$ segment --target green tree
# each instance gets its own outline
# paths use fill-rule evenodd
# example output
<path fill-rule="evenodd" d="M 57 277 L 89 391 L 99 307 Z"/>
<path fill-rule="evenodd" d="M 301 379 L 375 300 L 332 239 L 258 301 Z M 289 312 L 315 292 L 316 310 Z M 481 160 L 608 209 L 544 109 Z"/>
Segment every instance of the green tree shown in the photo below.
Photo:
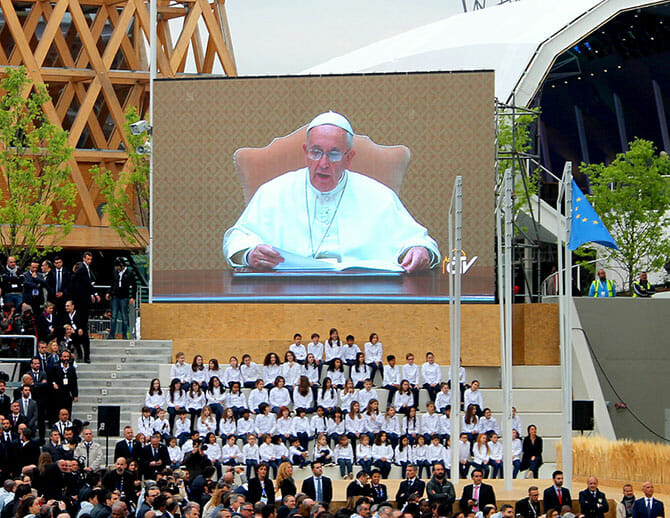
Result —
<path fill-rule="evenodd" d="M 625 282 L 630 291 L 635 276 L 642 271 L 660 269 L 670 257 L 670 239 L 666 234 L 670 219 L 670 186 L 663 176 L 670 174 L 670 161 L 666 155 L 659 155 L 653 143 L 647 140 L 637 139 L 629 143 L 629 151 L 617 154 L 616 159 L 608 165 L 600 164 L 581 164 L 581 171 L 589 176 L 593 195 L 587 196 L 619 247 L 618 251 L 606 248 L 601 253 L 606 261 L 618 265 L 624 269 L 627 275 Z"/>
<path fill-rule="evenodd" d="M 131 107 L 125 115 L 124 131 L 131 148 L 127 150 L 129 160 L 128 169 L 117 178 L 111 171 L 95 166 L 90 170 L 96 182 L 100 188 L 100 193 L 106 201 L 102 211 L 108 216 L 110 224 L 125 242 L 132 245 L 139 245 L 145 248 L 148 246 L 148 241 L 140 230 L 141 227 L 148 227 L 149 221 L 149 156 L 136 153 L 137 147 L 144 144 L 147 138 L 147 134 L 133 135 L 130 130 L 130 124 L 137 122 L 140 118 L 135 108 Z"/>
<path fill-rule="evenodd" d="M 0 172 L 1 180 L 0 215 L 0 251 L 6 255 L 14 255 L 19 265 L 24 266 L 31 257 L 42 255 L 59 248 L 58 243 L 71 231 L 74 220 L 73 208 L 76 197 L 76 187 L 70 176 L 70 171 L 66 164 L 74 151 L 67 143 L 68 134 L 48 120 L 42 107 L 50 98 L 44 85 L 33 85 L 24 68 L 6 69 L 4 78 L 0 84 L 3 94 L 0 100 Z"/>

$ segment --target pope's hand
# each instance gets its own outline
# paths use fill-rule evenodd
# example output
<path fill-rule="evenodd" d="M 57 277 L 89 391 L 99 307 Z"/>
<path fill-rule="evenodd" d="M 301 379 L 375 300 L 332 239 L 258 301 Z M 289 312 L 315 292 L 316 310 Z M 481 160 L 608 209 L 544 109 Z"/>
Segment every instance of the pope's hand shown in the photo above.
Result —
<path fill-rule="evenodd" d="M 252 249 L 247 256 L 248 265 L 255 270 L 271 270 L 276 267 L 279 263 L 284 262 L 284 258 L 275 250 L 270 245 L 261 244 Z"/>
<path fill-rule="evenodd" d="M 402 260 L 401 265 L 406 271 L 407 273 L 411 273 L 415 271 L 424 270 L 430 268 L 430 252 L 424 247 L 417 246 L 409 249 Z"/>

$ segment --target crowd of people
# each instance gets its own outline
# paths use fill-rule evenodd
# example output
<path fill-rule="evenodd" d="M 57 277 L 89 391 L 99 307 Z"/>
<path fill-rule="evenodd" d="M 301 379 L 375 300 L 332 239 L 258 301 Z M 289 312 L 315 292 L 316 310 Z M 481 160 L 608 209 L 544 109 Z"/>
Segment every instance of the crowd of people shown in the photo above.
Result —
<path fill-rule="evenodd" d="M 281 358 L 277 353 L 269 352 L 259 364 L 248 354 L 230 357 L 226 367 L 213 357 L 206 362 L 200 354 L 187 363 L 184 353 L 179 352 L 171 369 L 169 387 L 162 387 L 159 379 L 151 380 L 137 425 L 137 440 L 146 443 L 153 434 L 159 434 L 169 453 L 171 465 L 177 467 L 196 441 L 204 447 L 205 454 L 219 473 L 223 466 L 244 466 L 248 476 L 263 462 L 276 474 L 281 463 L 288 460 L 299 469 L 314 461 L 339 466 L 342 477 L 352 478 L 356 464 L 370 476 L 375 468 L 387 479 L 394 465 L 398 466 L 404 478 L 408 464 L 418 465 L 420 477 L 438 463 L 445 466 L 447 477 L 451 477 L 451 379 L 445 379 L 433 353 L 428 352 L 422 365 L 417 364 L 413 353 L 407 353 L 401 366 L 393 355 L 383 356 L 383 346 L 375 332 L 361 349 L 351 334 L 341 340 L 337 329 L 332 329 L 323 344 L 316 332 L 306 345 L 298 333 Z M 458 474 L 465 479 L 471 469 L 480 469 L 484 477 L 501 478 L 503 474 L 503 452 L 500 426 L 485 404 L 478 379 L 466 384 L 466 369 L 460 367 L 457 396 L 463 410 L 460 436 L 454 439 L 459 452 Z M 542 463 L 542 440 L 533 424 L 524 429 L 514 408 L 512 465 L 514 478 L 522 469 L 535 478 Z M 426 403 L 419 404 L 422 389 L 428 395 Z"/>
<path fill-rule="evenodd" d="M 2 305 L 0 320 L 0 334 L 30 335 L 48 343 L 54 341 L 58 342 L 59 350 L 67 349 L 81 361 L 90 363 L 89 315 L 92 305 L 100 303 L 103 296 L 111 305 L 110 338 L 115 338 L 117 321 L 120 317 L 122 338 L 127 338 L 129 326 L 129 304 L 134 303 L 136 284 L 134 275 L 119 257 L 115 260 L 112 284 L 105 293 L 99 293 L 94 285 L 96 277 L 91 268 L 93 257 L 92 252 L 83 252 L 81 259 L 70 268 L 65 267 L 63 259 L 59 256 L 49 259 L 30 261 L 27 271 L 21 271 L 14 256 L 9 256 L 5 266 L 0 269 L 0 294 Z M 32 353 L 28 348 L 33 344 L 19 340 L 2 344 L 5 356 L 29 359 Z"/>

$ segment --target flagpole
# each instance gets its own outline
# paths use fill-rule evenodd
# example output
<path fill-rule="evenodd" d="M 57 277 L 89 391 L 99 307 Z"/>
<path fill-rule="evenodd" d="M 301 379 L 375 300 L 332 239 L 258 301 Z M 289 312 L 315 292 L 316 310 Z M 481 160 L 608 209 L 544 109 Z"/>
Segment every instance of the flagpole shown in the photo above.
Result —
<path fill-rule="evenodd" d="M 562 451 L 564 478 L 566 487 L 572 489 L 573 469 L 572 432 L 572 390 L 573 368 L 572 323 L 572 309 L 573 305 L 572 294 L 572 252 L 569 248 L 570 236 L 572 224 L 572 162 L 567 162 L 564 169 L 565 187 L 564 193 L 565 215 L 565 239 L 564 243 L 565 257 L 565 284 L 564 321 L 563 363 L 564 367 L 562 375 L 563 381 L 563 430 Z"/>

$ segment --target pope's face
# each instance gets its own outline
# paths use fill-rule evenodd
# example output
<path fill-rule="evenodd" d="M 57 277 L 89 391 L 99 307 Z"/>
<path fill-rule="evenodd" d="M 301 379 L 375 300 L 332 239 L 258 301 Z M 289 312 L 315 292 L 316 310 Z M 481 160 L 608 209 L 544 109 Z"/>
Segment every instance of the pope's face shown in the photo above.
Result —
<path fill-rule="evenodd" d="M 347 138 L 347 132 L 338 127 L 330 125 L 322 125 L 314 128 L 310 131 L 308 141 L 303 146 L 306 163 L 310 173 L 310 183 L 321 192 L 327 192 L 333 190 L 337 185 L 345 169 L 347 169 L 355 153 L 349 149 Z M 339 152 L 344 154 L 341 160 L 333 162 L 329 159 L 327 153 L 332 151 Z M 319 150 L 323 153 L 319 160 L 310 159 L 310 150 Z"/>

